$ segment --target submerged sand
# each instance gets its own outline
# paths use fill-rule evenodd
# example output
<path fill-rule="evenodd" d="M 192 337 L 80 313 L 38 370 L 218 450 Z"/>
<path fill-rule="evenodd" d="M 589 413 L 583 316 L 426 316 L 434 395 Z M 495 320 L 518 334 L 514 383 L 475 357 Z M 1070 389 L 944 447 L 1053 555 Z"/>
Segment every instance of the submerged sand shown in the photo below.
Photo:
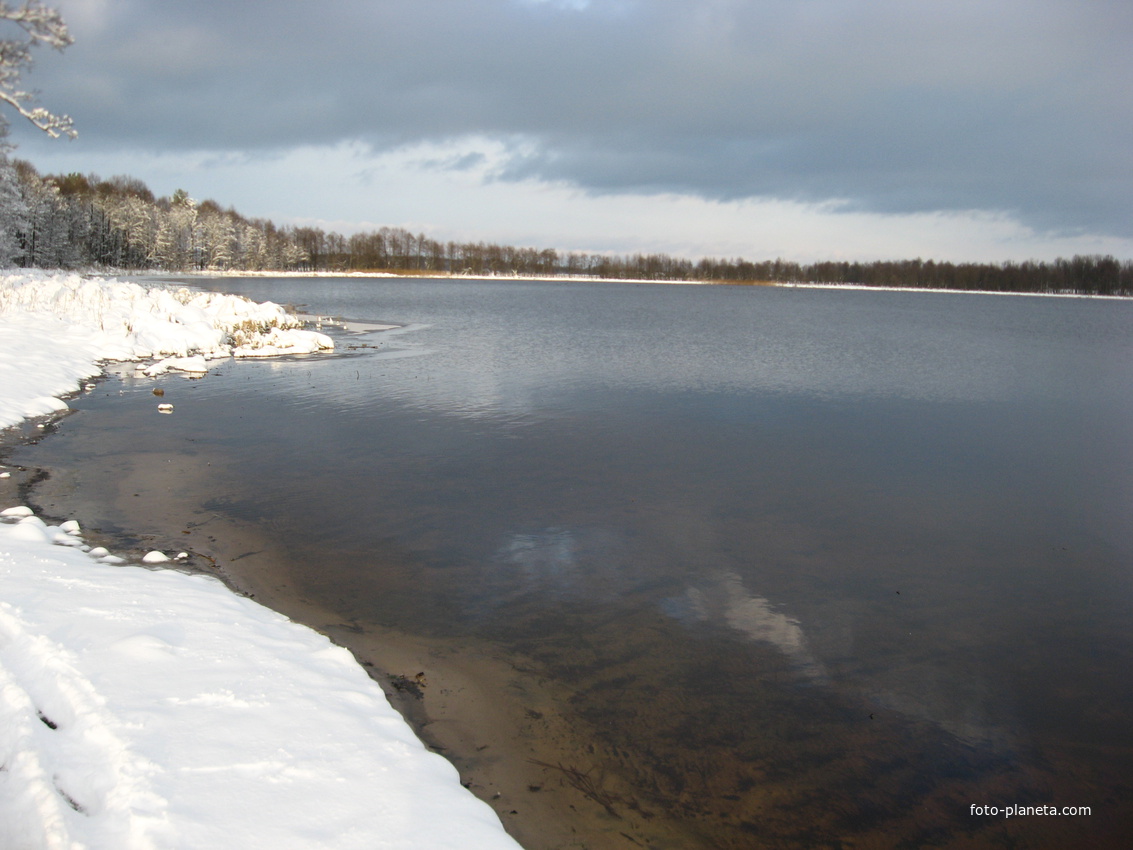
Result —
<path fill-rule="evenodd" d="M 81 469 L 11 469 L 12 477 L 0 480 L 0 495 L 30 504 L 43 516 L 98 518 L 99 525 L 84 524 L 84 538 L 136 561 L 149 549 L 190 553 L 186 568 L 214 575 L 233 589 L 323 634 L 350 650 L 429 747 L 446 756 L 459 770 L 462 783 L 496 810 L 509 833 L 531 850 L 631 848 L 694 848 L 708 845 L 647 800 L 609 765 L 616 762 L 587 723 L 569 711 L 567 694 L 541 674 L 536 663 L 481 640 L 432 638 L 344 619 L 300 590 L 288 553 L 264 528 L 208 510 L 203 504 L 215 493 L 224 473 L 203 456 L 135 454 L 128 459 L 92 457 Z"/>
<path fill-rule="evenodd" d="M 902 787 L 917 787 L 916 766 L 976 757 L 944 732 L 912 726 L 894 714 L 860 712 L 859 721 L 845 719 L 846 704 L 830 702 L 826 716 L 809 718 L 814 733 L 801 740 L 793 716 L 816 710 L 816 704 L 760 687 L 729 695 L 719 683 L 731 669 L 720 659 L 704 682 L 707 697 L 692 707 L 673 705 L 662 691 L 604 691 L 606 714 L 583 717 L 575 708 L 578 694 L 537 660 L 480 638 L 436 638 L 349 618 L 308 590 L 318 559 L 297 556 L 282 546 L 271 519 L 252 521 L 210 508 L 223 493 L 239 493 L 243 487 L 204 451 L 105 453 L 96 432 L 73 460 L 52 469 L 11 469 L 12 478 L 0 480 L 0 494 L 7 502 L 28 504 L 47 518 L 80 520 L 85 540 L 137 561 L 148 549 L 191 553 L 186 567 L 214 575 L 231 587 L 350 649 L 426 743 L 456 765 L 463 783 L 495 809 L 508 831 L 530 850 L 575 848 L 809 846 L 808 830 L 833 832 L 832 820 L 872 806 L 885 807 Z M 926 824 L 937 831 L 939 846 L 961 847 L 1002 832 L 1026 846 L 1059 846 L 1075 827 L 1074 819 L 1031 819 L 999 824 L 967 822 L 966 805 L 975 800 L 1020 799 L 1020 790 L 1037 786 L 1008 759 L 992 763 L 994 753 L 978 765 L 982 775 L 947 779 L 921 797 L 927 805 L 901 810 L 900 819 L 871 821 L 860 833 L 862 846 L 895 846 L 903 836 L 926 834 Z M 618 654 L 653 666 L 652 681 L 664 683 L 674 670 L 648 640 L 653 623 L 638 623 L 638 642 L 593 659 L 599 672 L 577 684 L 579 688 L 614 687 L 624 673 Z M 646 739 L 677 717 L 735 734 L 696 751 L 695 729 L 680 727 L 664 740 Z M 771 741 L 776 759 L 745 763 L 736 742 Z M 1072 799 L 1044 777 L 1038 777 L 1043 799 Z M 597 644 L 634 640 L 603 631 L 592 636 Z M 696 713 L 706 704 L 719 709 L 716 720 Z M 743 714 L 727 714 L 728 700 L 743 702 Z M 1121 821 L 1094 833 L 1118 835 Z M 789 773 L 770 773 L 775 764 L 790 765 Z M 35 463 L 35 451 L 21 451 L 25 463 Z M 77 428 L 69 434 L 75 443 L 86 439 Z M 790 804 L 800 798 L 810 806 L 804 811 Z M 770 841 L 749 833 L 760 826 Z M 1072 752 L 1059 763 L 1073 764 Z"/>

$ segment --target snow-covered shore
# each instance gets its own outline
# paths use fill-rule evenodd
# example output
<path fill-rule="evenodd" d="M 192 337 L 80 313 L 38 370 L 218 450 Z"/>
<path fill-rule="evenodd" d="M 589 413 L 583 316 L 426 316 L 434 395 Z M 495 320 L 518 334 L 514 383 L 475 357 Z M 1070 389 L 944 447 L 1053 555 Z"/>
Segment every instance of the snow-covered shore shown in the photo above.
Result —
<path fill-rule="evenodd" d="M 153 287 L 111 279 L 85 278 L 77 274 L 30 273 L 0 275 L 0 427 L 7 427 L 27 417 L 42 415 L 67 408 L 59 397 L 80 389 L 81 380 L 99 374 L 103 361 L 154 361 L 145 368 L 150 375 L 173 369 L 198 373 L 205 372 L 207 360 L 312 352 L 334 347 L 326 335 L 300 329 L 300 322 L 274 303 L 259 304 L 238 296 Z"/>
<path fill-rule="evenodd" d="M 113 563 L 119 559 L 85 544 L 76 523 L 50 526 L 18 505 L 0 505 L 0 595 L 0 848 L 46 848 L 517 848 L 493 811 L 461 786 L 455 767 L 423 746 L 351 655 L 319 634 L 230 591 L 213 578 Z M 299 329 L 280 307 L 225 295 L 194 293 L 70 275 L 0 274 L 0 428 L 66 408 L 62 396 L 75 392 L 109 360 L 138 360 L 142 369 L 199 371 L 212 358 L 316 350 L 331 345 L 327 337 Z"/>

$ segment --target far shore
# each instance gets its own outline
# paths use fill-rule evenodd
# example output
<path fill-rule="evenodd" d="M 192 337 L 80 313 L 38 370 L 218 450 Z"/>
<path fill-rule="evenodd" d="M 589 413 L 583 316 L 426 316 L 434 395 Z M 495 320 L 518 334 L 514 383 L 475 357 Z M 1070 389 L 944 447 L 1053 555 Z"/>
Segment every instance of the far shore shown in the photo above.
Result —
<path fill-rule="evenodd" d="M 783 282 L 764 280 L 683 280 L 608 278 L 580 275 L 544 275 L 474 274 L 439 272 L 333 271 L 295 271 L 233 270 L 232 269 L 170 272 L 147 270 L 94 272 L 111 276 L 129 275 L 156 278 L 305 278 L 444 279 L 478 281 L 508 281 L 618 283 L 705 286 L 754 287 L 798 289 L 973 295 L 990 295 L 1127 301 L 1131 296 L 1117 295 L 1102 295 L 1073 292 L 1025 292 L 869 285 L 851 283 Z"/>

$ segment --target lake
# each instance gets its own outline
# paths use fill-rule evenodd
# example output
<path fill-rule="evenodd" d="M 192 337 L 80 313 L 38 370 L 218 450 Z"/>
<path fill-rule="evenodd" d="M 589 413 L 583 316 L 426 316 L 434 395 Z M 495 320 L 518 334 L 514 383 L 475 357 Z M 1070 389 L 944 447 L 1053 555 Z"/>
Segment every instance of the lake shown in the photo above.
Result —
<path fill-rule="evenodd" d="M 528 800 L 577 814 L 605 836 L 577 846 L 802 847 L 1127 846 L 1133 821 L 1133 303 L 1109 300 L 757 287 L 408 279 L 191 279 L 192 285 L 296 305 L 307 313 L 400 326 L 394 331 L 336 330 L 336 355 L 223 364 L 206 379 L 111 377 L 80 399 L 52 437 L 14 454 L 16 462 L 52 469 L 39 503 L 125 541 L 193 541 L 194 553 L 208 554 L 207 521 L 243 528 L 275 548 L 255 585 L 310 606 L 347 646 L 356 634 L 413 635 L 456 675 L 481 657 L 505 670 L 531 756 L 511 768 L 525 788 L 501 793 L 501 817 L 530 846 L 575 846 L 521 823 Z M 409 705 L 424 691 L 421 723 L 449 686 L 389 668 Z M 1090 806 L 1090 815 L 1004 817 L 1007 806 Z M 487 746 L 468 741 L 450 754 L 471 778 Z M 176 413 L 158 417 L 150 390 L 160 385 Z M 228 558 L 230 581 L 264 548 Z M 973 806 L 999 806 L 999 815 L 973 814 Z"/>

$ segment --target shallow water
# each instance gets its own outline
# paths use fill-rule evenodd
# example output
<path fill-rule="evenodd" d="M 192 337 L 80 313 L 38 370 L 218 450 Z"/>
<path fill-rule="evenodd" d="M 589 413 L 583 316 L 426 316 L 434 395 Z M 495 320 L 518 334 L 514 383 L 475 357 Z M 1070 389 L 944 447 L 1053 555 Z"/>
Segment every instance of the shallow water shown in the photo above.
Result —
<path fill-rule="evenodd" d="M 119 459 L 209 459 L 200 510 L 258 527 L 287 549 L 295 591 L 362 628 L 370 623 L 453 643 L 483 641 L 547 681 L 596 740 L 572 762 L 611 777 L 606 804 L 618 816 L 667 818 L 716 847 L 1125 845 L 1133 809 L 1133 536 L 1129 531 L 1133 496 L 1133 303 L 945 294 L 612 284 L 382 280 L 222 280 L 193 283 L 356 320 L 399 323 L 401 331 L 340 336 L 338 356 L 227 364 L 203 381 L 160 379 L 176 414 L 156 416 L 149 380 L 112 379 L 78 400 L 56 437 L 16 454 L 18 463 L 74 469 L 64 488 L 95 513 Z M 972 805 L 1091 806 L 1089 817 L 974 817 Z M 83 524 L 129 528 L 129 520 L 92 515 Z"/>

